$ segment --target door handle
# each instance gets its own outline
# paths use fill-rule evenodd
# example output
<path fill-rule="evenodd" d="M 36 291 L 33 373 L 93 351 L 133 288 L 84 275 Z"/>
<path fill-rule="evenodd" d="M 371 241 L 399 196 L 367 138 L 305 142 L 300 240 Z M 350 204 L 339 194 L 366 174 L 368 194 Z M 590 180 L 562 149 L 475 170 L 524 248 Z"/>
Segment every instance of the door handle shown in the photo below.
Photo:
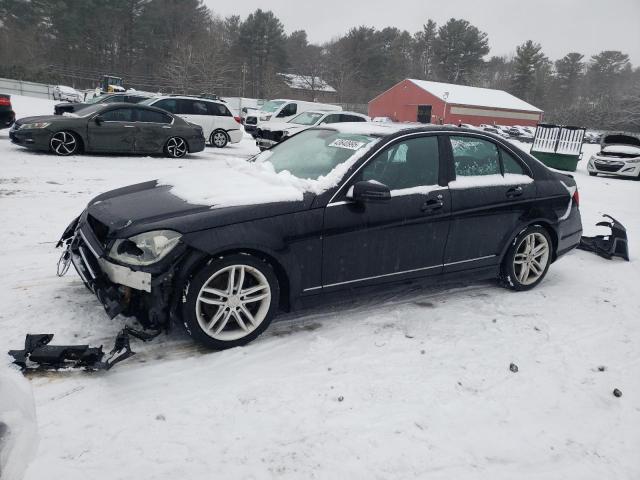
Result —
<path fill-rule="evenodd" d="M 516 186 L 518 187 L 514 187 L 507 190 L 506 195 L 507 198 L 513 198 L 521 196 L 523 193 L 523 188 L 520 186 Z"/>
<path fill-rule="evenodd" d="M 442 200 L 430 199 L 425 202 L 421 207 L 421 211 L 424 212 L 432 212 L 442 208 L 444 206 L 444 202 Z"/>
<path fill-rule="evenodd" d="M 133 125 L 124 125 L 125 128 L 135 128 L 135 126 Z"/>

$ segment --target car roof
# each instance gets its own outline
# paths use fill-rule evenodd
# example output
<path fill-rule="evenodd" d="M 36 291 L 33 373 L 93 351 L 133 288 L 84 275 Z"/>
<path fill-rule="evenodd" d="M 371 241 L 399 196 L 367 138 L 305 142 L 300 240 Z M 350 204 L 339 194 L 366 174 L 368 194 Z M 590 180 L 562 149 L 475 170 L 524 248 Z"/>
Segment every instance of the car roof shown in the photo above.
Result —
<path fill-rule="evenodd" d="M 160 108 L 148 105 L 142 105 L 138 103 L 118 102 L 112 102 L 114 103 L 102 104 L 95 104 L 102 106 L 105 111 L 113 107 L 120 108 L 129 108 L 146 109 L 154 111 L 161 113 L 166 114 L 172 117 L 176 117 L 172 113 Z"/>
<path fill-rule="evenodd" d="M 324 125 L 315 128 L 333 129 L 342 133 L 367 135 L 383 137 L 394 135 L 398 133 L 413 132 L 439 132 L 456 133 L 465 132 L 484 135 L 493 138 L 500 138 L 481 130 L 462 128 L 455 125 L 448 126 L 444 125 L 433 125 L 417 123 L 388 123 L 366 122 L 343 122 Z"/>
<path fill-rule="evenodd" d="M 220 100 L 216 100 L 208 98 L 200 97 L 185 95 L 159 95 L 161 96 L 149 97 L 155 100 L 172 99 L 191 100 L 195 100 L 207 102 L 214 103 L 226 106 L 226 102 Z"/>

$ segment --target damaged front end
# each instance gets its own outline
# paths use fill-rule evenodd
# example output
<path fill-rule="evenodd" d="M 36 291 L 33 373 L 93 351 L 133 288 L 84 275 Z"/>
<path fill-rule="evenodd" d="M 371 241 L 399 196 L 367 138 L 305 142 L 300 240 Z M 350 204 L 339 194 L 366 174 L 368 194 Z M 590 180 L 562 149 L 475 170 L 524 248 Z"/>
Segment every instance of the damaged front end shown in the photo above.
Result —
<path fill-rule="evenodd" d="M 71 368 L 81 368 L 87 370 L 107 370 L 118 363 L 136 354 L 130 348 L 130 336 L 146 342 L 169 330 L 172 318 L 176 313 L 178 292 L 175 287 L 174 279 L 178 265 L 186 255 L 185 247 L 175 249 L 171 258 L 161 257 L 162 262 L 147 262 L 153 265 L 136 269 L 114 262 L 110 253 L 115 251 L 122 256 L 138 254 L 142 250 L 129 239 L 109 239 L 108 228 L 85 211 L 66 228 L 56 247 L 64 249 L 57 265 L 57 276 L 64 276 L 72 265 L 87 288 L 95 294 L 111 319 L 120 314 L 135 317 L 145 330 L 139 330 L 126 326 L 116 337 L 113 349 L 107 354 L 100 348 L 87 345 L 49 345 L 54 334 L 27 334 L 24 349 L 9 351 L 15 363 L 24 370 L 53 370 Z M 125 244 L 121 249 L 116 247 Z"/>

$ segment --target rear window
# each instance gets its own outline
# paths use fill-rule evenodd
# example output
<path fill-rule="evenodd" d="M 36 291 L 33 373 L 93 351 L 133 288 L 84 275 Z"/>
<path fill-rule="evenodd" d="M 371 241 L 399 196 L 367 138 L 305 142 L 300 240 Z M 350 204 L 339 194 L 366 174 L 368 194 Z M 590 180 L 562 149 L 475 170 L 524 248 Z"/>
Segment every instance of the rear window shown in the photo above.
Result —
<path fill-rule="evenodd" d="M 224 105 L 212 102 L 207 102 L 208 112 L 209 110 L 209 115 L 218 116 L 232 116 L 230 111 Z"/>

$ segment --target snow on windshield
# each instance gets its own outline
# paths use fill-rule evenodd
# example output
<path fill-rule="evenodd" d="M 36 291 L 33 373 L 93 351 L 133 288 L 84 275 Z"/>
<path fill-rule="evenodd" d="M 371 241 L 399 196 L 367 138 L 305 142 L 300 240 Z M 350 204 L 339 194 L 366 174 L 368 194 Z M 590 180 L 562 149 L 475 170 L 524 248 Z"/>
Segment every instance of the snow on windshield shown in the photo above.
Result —
<path fill-rule="evenodd" d="M 318 132 L 331 133 L 332 137 L 326 138 L 323 152 L 319 143 L 312 137 L 301 143 L 312 146 L 305 153 L 287 144 L 287 153 L 283 155 L 284 148 L 278 147 L 262 152 L 251 162 L 238 159 L 227 159 L 224 165 L 208 166 L 195 168 L 188 173 L 157 179 L 157 185 L 169 185 L 171 193 L 191 204 L 211 206 L 215 208 L 278 202 L 301 201 L 306 192 L 320 194 L 338 185 L 351 166 L 377 143 L 378 138 L 368 137 L 348 138 L 333 131 L 315 130 L 308 133 Z M 313 172 L 313 176 L 304 176 L 304 172 Z M 298 163 L 291 160 L 298 158 Z"/>

